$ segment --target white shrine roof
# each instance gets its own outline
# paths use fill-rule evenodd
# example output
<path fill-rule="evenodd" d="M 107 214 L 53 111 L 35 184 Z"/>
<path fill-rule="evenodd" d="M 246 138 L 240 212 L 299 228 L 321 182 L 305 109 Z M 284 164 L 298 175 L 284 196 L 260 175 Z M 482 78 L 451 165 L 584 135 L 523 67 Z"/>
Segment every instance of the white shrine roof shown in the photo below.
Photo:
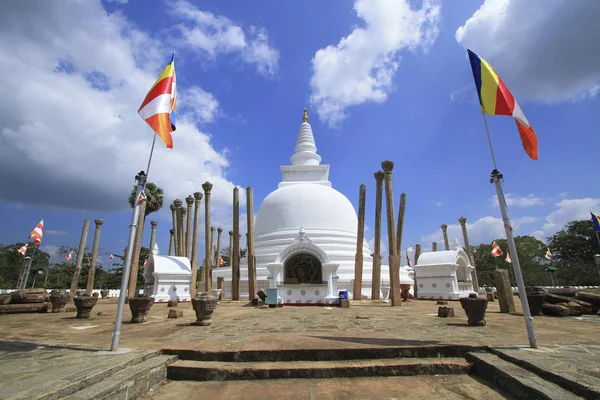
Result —
<path fill-rule="evenodd" d="M 459 258 L 463 258 L 466 261 L 467 265 L 471 265 L 468 257 L 463 248 L 459 248 L 454 250 L 442 251 L 429 252 L 423 253 L 419 256 L 417 266 L 430 265 L 438 265 L 453 264 L 457 264 Z"/>
<path fill-rule="evenodd" d="M 186 257 L 164 256 L 153 255 L 151 259 L 151 263 L 153 263 L 153 272 L 157 274 L 189 275 L 192 275 L 190 260 Z"/>

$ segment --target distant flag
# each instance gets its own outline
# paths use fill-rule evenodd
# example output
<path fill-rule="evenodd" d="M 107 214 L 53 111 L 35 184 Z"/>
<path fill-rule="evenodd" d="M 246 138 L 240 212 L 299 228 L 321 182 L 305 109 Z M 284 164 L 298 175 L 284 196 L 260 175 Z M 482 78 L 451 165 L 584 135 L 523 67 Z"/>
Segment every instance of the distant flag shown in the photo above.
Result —
<path fill-rule="evenodd" d="M 410 267 L 412 267 L 412 265 L 410 257 L 408 253 L 408 249 L 406 255 L 407 265 Z"/>
<path fill-rule="evenodd" d="M 27 242 L 26 244 L 25 244 L 21 247 L 20 247 L 18 251 L 21 255 L 25 256 L 28 246 Z"/>
<path fill-rule="evenodd" d="M 507 252 L 506 261 L 507 262 L 512 264 L 512 260 L 510 256 L 510 253 Z"/>
<path fill-rule="evenodd" d="M 492 246 L 491 255 L 494 257 L 500 257 L 503 253 L 501 249 L 495 241 L 494 241 Z"/>
<path fill-rule="evenodd" d="M 112 253 L 111 255 L 110 253 L 109 259 L 109 263 L 112 263 L 113 257 Z"/>
<path fill-rule="evenodd" d="M 64 258 L 68 261 L 72 259 L 72 255 L 73 251 L 70 251 L 66 257 Z"/>
<path fill-rule="evenodd" d="M 592 221 L 593 219 L 594 226 L 597 232 L 600 232 L 600 215 L 590 212 L 592 216 Z"/>
<path fill-rule="evenodd" d="M 162 140 L 167 148 L 173 148 L 173 142 L 171 134 L 176 130 L 176 79 L 173 54 L 172 59 L 164 69 L 150 90 L 139 108 L 138 113 L 150 126 Z"/>
<path fill-rule="evenodd" d="M 142 204 L 147 198 L 146 194 L 145 194 L 144 190 L 142 190 L 138 198 L 138 204 Z"/>
<path fill-rule="evenodd" d="M 410 247 L 405 251 L 410 252 L 414 252 L 414 249 L 411 247 Z"/>
<path fill-rule="evenodd" d="M 143 265 L 144 270 L 147 264 L 147 259 L 145 259 Z"/>
<path fill-rule="evenodd" d="M 223 258 L 221 257 L 219 257 L 219 266 L 222 267 L 223 265 Z"/>
<path fill-rule="evenodd" d="M 551 261 L 553 257 L 551 250 L 548 247 L 547 250 L 545 257 L 547 260 Z"/>
<path fill-rule="evenodd" d="M 44 224 L 44 220 L 42 219 L 30 234 L 30 238 L 34 240 L 34 244 L 38 246 L 41 242 L 43 235 Z"/>
<path fill-rule="evenodd" d="M 483 113 L 491 115 L 502 115 L 514 117 L 520 135 L 523 147 L 531 159 L 538 160 L 538 141 L 536 135 L 517 102 L 502 80 L 491 66 L 482 58 L 470 50 L 467 50 L 481 106 Z"/>

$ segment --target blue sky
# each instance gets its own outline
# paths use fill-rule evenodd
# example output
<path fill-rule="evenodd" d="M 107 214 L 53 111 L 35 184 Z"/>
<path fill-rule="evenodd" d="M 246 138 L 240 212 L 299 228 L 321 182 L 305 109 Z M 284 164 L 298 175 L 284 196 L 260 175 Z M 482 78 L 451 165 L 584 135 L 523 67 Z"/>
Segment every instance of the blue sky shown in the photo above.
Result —
<path fill-rule="evenodd" d="M 384 159 L 394 160 L 394 201 L 405 191 L 407 202 L 404 248 L 420 242 L 426 250 L 433 240 L 441 240 L 440 223 L 448 224 L 451 239 L 460 237 L 457 217 L 467 216 L 472 245 L 504 236 L 494 188 L 489 182 L 492 162 L 465 48 L 469 47 L 492 64 L 518 100 L 539 138 L 539 162 L 527 158 L 511 117 L 487 117 L 500 169 L 504 175 L 509 211 L 518 234 L 533 234 L 543 240 L 572 219 L 588 218 L 590 210 L 600 211 L 600 195 L 593 184 L 598 164 L 600 50 L 586 45 L 600 39 L 600 30 L 589 16 L 600 5 L 565 1 L 465 0 L 459 2 L 383 0 L 281 2 L 213 1 L 115 1 L 74 2 L 68 6 L 46 1 L 8 2 L 0 19 L 0 65 L 4 67 L 0 85 L 3 99 L 0 110 L 0 244 L 23 241 L 42 217 L 47 227 L 42 246 L 58 260 L 57 246 L 77 246 L 83 219 L 105 218 L 101 239 L 102 253 L 120 253 L 125 246 L 131 214 L 126 201 L 136 172 L 145 168 L 153 132 L 135 112 L 172 52 L 176 52 L 179 118 L 172 151 L 158 144 L 149 179 L 165 189 L 167 203 L 200 190 L 204 180 L 213 182 L 213 222 L 227 231 L 231 226 L 231 193 L 233 186 L 253 186 L 255 210 L 280 181 L 279 165 L 288 165 L 305 105 L 323 163 L 331 164 L 330 181 L 357 206 L 359 184 L 367 184 L 367 239 L 373 241 L 375 184 L 373 176 Z M 158 243 L 164 252 L 168 249 L 169 209 L 152 217 L 159 222 Z"/>

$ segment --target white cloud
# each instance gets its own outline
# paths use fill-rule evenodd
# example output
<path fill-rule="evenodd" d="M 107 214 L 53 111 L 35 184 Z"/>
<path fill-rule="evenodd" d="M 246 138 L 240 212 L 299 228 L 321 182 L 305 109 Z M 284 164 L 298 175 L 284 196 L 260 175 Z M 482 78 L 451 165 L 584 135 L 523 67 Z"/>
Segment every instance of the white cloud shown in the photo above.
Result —
<path fill-rule="evenodd" d="M 547 237 L 552 235 L 563 228 L 569 222 L 575 220 L 586 220 L 590 219 L 590 211 L 596 209 L 600 208 L 600 198 L 585 198 L 581 199 L 564 199 L 555 204 L 555 208 L 546 218 L 546 223 L 539 229 L 530 234 L 541 240 L 545 241 Z"/>
<path fill-rule="evenodd" d="M 590 48 L 590 44 L 600 41 L 600 25 L 597 17 L 600 12 L 600 1 L 590 1 L 554 0 L 550 1 L 505 0 L 486 0 L 483 4 L 456 32 L 456 40 L 466 48 L 470 48 L 488 61 L 495 69 L 519 99 L 547 102 L 554 102 L 594 97 L 600 88 L 600 52 Z"/>
<path fill-rule="evenodd" d="M 50 261 L 49 259 L 50 264 L 57 263 L 64 261 L 64 259 L 60 253 L 60 249 L 58 246 L 50 245 L 41 245 L 39 248 L 40 250 L 49 254 L 50 256 Z"/>
<path fill-rule="evenodd" d="M 336 45 L 331 45 L 317 51 L 312 61 L 313 75 L 310 82 L 312 93 L 310 99 L 311 104 L 317 108 L 320 119 L 332 126 L 338 125 L 347 115 L 346 109 L 351 106 L 372 102 L 381 103 L 386 101 L 388 93 L 392 90 L 392 84 L 400 59 L 399 52 L 404 49 L 415 50 L 419 48 L 427 49 L 437 38 L 441 6 L 432 0 L 423 0 L 422 8 L 414 9 L 407 0 L 355 0 L 354 7 L 356 13 L 364 22 L 364 26 L 356 28 Z"/>
<path fill-rule="evenodd" d="M 68 233 L 66 231 L 62 230 L 45 230 L 44 233 L 49 235 L 64 236 L 68 235 Z"/>
<path fill-rule="evenodd" d="M 200 10 L 186 0 L 179 0 L 169 4 L 171 4 L 173 14 L 186 20 L 177 27 L 182 37 L 182 42 L 190 49 L 200 50 L 211 59 L 215 59 L 218 53 L 231 53 L 238 54 L 243 62 L 254 65 L 259 73 L 271 77 L 277 75 L 278 69 L 279 52 L 269 44 L 267 32 L 263 29 L 250 26 L 247 32 L 226 17 Z"/>
<path fill-rule="evenodd" d="M 180 109 L 188 113 L 198 123 L 205 122 L 212 122 L 219 116 L 220 110 L 218 102 L 213 94 L 205 91 L 198 87 L 195 86 L 181 91 L 178 99 L 178 103 L 182 103 Z"/>
<path fill-rule="evenodd" d="M 158 75 L 171 51 L 145 33 L 138 30 L 119 13 L 107 14 L 99 1 L 72 1 L 68 4 L 42 1 L 35 3 L 9 2 L 0 14 L 0 67 L 4 72 L 0 84 L 0 173 L 3 189 L 0 196 L 9 201 L 59 207 L 106 211 L 116 211 L 128 208 L 127 197 L 133 184 L 133 177 L 140 169 L 145 169 L 153 133 L 136 112 L 143 98 Z M 180 112 L 173 150 L 168 150 L 158 141 L 148 179 L 164 189 L 166 196 L 165 203 L 199 190 L 205 180 L 213 183 L 212 209 L 230 206 L 233 184 L 224 176 L 229 163 L 225 153 L 212 148 L 210 136 L 197 129 L 196 122 L 211 120 L 218 111 L 218 104 L 211 94 L 193 86 L 182 94 L 190 99 L 194 107 L 205 106 L 194 113 Z"/>
<path fill-rule="evenodd" d="M 526 207 L 542 205 L 546 203 L 546 199 L 531 194 L 527 196 L 516 196 L 513 194 L 509 193 L 504 195 L 507 206 L 509 207 L 513 206 L 518 207 Z M 495 195 L 490 198 L 490 206 L 498 206 L 498 197 Z"/>

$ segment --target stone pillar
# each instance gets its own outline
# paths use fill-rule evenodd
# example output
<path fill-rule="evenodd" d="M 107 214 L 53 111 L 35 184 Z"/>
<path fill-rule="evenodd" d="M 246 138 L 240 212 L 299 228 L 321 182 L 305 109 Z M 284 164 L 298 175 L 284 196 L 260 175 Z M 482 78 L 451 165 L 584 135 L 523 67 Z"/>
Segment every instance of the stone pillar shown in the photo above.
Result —
<path fill-rule="evenodd" d="M 421 253 L 421 245 L 416 243 L 415 248 L 414 259 L 413 263 L 414 263 L 413 267 L 416 266 Z M 417 275 L 418 269 L 414 268 L 414 297 L 417 298 L 418 292 L 418 277 Z"/>
<path fill-rule="evenodd" d="M 401 306 L 399 274 L 400 259 L 397 252 L 394 222 L 394 207 L 393 192 L 392 171 L 395 164 L 391 161 L 387 160 L 381 163 L 384 174 L 386 200 L 387 222 L 389 257 L 390 289 L 391 306 Z"/>
<path fill-rule="evenodd" d="M 139 208 L 140 212 L 138 226 L 132 255 L 131 268 L 129 279 L 128 296 L 127 294 L 126 299 L 136 296 L 137 280 L 139 267 L 140 255 L 143 234 L 145 219 L 145 212 L 147 201 L 144 200 Z"/>
<path fill-rule="evenodd" d="M 216 229 L 216 227 L 212 226 L 210 228 L 210 251 L 209 256 L 211 261 L 211 265 L 215 267 L 216 267 L 216 263 L 214 261 L 214 253 L 215 249 L 214 244 L 214 237 Z"/>
<path fill-rule="evenodd" d="M 381 218 L 383 190 L 383 185 L 384 173 L 378 170 L 374 175 L 376 182 L 376 195 L 375 218 L 374 247 L 372 277 L 372 290 L 371 297 L 374 301 L 380 299 L 381 268 L 381 262 L 382 260 L 380 247 L 381 239 Z"/>
<path fill-rule="evenodd" d="M 249 301 L 251 301 L 257 297 L 256 282 L 256 261 L 254 245 L 254 231 L 253 198 L 253 188 L 249 186 L 246 189 L 246 198 L 247 220 L 247 254 L 248 276 L 249 297 Z"/>
<path fill-rule="evenodd" d="M 187 248 L 186 243 L 186 227 L 185 223 L 187 211 L 185 207 L 179 206 L 178 209 L 178 215 L 179 237 L 178 239 L 179 243 L 179 257 L 185 257 Z"/>
<path fill-rule="evenodd" d="M 217 229 L 217 244 L 216 255 L 214 263 L 215 267 L 219 267 L 220 266 L 219 263 L 221 247 L 221 237 L 223 230 L 224 229 L 220 227 L 218 228 Z"/>
<path fill-rule="evenodd" d="M 403 231 L 404 220 L 406 205 L 406 194 L 402 193 L 401 195 L 399 209 L 398 219 L 396 233 L 396 242 L 397 254 L 400 258 L 401 254 L 402 243 Z"/>
<path fill-rule="evenodd" d="M 355 269 L 353 291 L 353 300 L 360 300 L 362 296 L 363 259 L 364 228 L 365 216 L 366 188 L 365 184 L 361 184 L 359 190 L 358 222 L 355 261 Z"/>
<path fill-rule="evenodd" d="M 181 218 L 181 207 L 183 202 L 179 199 L 176 199 L 173 204 L 175 208 L 175 222 L 174 226 L 175 232 L 175 256 L 181 256 L 181 249 L 183 245 L 181 238 L 181 234 L 183 227 L 181 223 L 180 224 Z"/>
<path fill-rule="evenodd" d="M 233 190 L 233 245 L 231 257 L 232 273 L 232 300 L 240 300 L 240 244 L 239 221 L 239 190 L 236 186 Z"/>
<path fill-rule="evenodd" d="M 172 229 L 170 229 L 170 235 L 169 250 L 168 254 L 169 256 L 173 256 L 174 254 L 174 230 Z"/>
<path fill-rule="evenodd" d="M 78 287 L 78 281 L 80 272 L 82 265 L 85 252 L 85 248 L 87 240 L 87 236 L 89 228 L 89 220 L 85 220 L 83 225 L 81 237 L 77 255 L 76 263 L 72 278 L 70 289 L 70 295 L 71 299 L 75 298 Z"/>
<path fill-rule="evenodd" d="M 156 236 L 156 231 L 158 223 L 157 221 L 151 221 L 151 227 L 150 246 L 149 248 L 151 255 L 154 247 Z"/>
<path fill-rule="evenodd" d="M 219 300 L 221 300 L 224 298 L 225 290 L 225 286 L 224 277 L 217 277 L 217 289 L 221 289 L 220 295 L 219 296 Z"/>
<path fill-rule="evenodd" d="M 210 221 L 210 199 L 211 191 L 213 186 L 210 182 L 205 182 L 202 186 L 204 191 L 205 207 L 205 248 L 204 271 L 204 281 L 205 279 L 204 288 L 207 293 L 212 289 L 212 271 L 210 259 L 209 239 L 211 222 Z"/>
<path fill-rule="evenodd" d="M 177 240 L 178 236 L 177 215 L 177 208 L 174 201 L 174 203 L 170 205 L 171 213 L 172 211 L 173 229 L 173 255 L 177 256 L 178 254 L 178 245 Z"/>
<path fill-rule="evenodd" d="M 232 264 L 232 260 L 233 244 L 233 231 L 231 230 L 228 232 L 230 237 L 229 242 L 229 265 L 231 268 Z"/>
<path fill-rule="evenodd" d="M 461 226 L 466 251 L 471 261 L 473 267 L 472 274 L 472 279 L 474 290 L 478 293 L 478 281 L 476 267 L 474 257 L 472 253 L 472 249 L 469 243 L 466 222 L 467 221 L 465 217 L 460 217 L 458 220 Z"/>
<path fill-rule="evenodd" d="M 199 234 L 198 236 L 200 217 L 200 205 L 203 195 L 201 192 L 195 192 L 193 195 L 195 200 L 194 207 L 194 217 L 193 230 L 191 252 L 191 261 L 192 275 L 189 289 L 191 298 L 195 298 L 197 293 L 197 287 L 198 259 L 198 246 Z"/>
<path fill-rule="evenodd" d="M 494 281 L 496 286 L 499 304 L 501 313 L 515 313 L 516 311 L 514 302 L 514 298 L 510 282 L 509 274 L 507 269 L 497 269 L 493 271 Z"/>
<path fill-rule="evenodd" d="M 432 242 L 432 252 L 437 252 L 438 250 L 438 243 L 436 242 Z"/>
<path fill-rule="evenodd" d="M 447 231 L 447 226 L 446 224 L 442 224 L 441 227 L 441 231 L 442 229 L 444 244 L 446 252 L 447 251 L 451 250 L 450 249 Z"/>
<path fill-rule="evenodd" d="M 186 231 L 185 242 L 186 249 L 185 256 L 186 257 L 191 260 L 192 234 L 192 207 L 194 203 L 194 197 L 190 195 L 190 196 L 186 197 L 187 211 Z"/>
<path fill-rule="evenodd" d="M 95 219 L 95 226 L 96 224 L 95 230 L 91 257 L 87 283 L 86 290 L 91 296 L 93 288 L 95 274 L 96 260 L 98 255 L 100 234 L 101 227 L 104 221 L 103 219 Z"/>
<path fill-rule="evenodd" d="M 415 247 L 414 264 L 416 265 L 420 256 L 421 252 L 421 246 L 420 244 L 416 244 Z"/>

